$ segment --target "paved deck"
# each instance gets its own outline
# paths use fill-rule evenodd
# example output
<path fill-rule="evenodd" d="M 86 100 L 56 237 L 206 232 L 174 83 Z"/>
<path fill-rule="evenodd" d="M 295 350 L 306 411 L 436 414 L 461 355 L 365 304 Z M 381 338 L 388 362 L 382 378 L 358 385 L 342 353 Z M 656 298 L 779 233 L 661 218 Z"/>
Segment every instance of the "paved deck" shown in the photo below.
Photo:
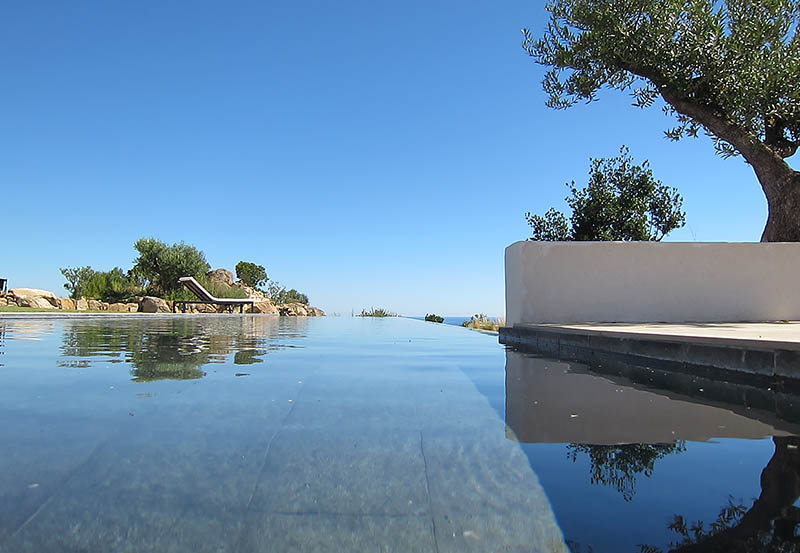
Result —
<path fill-rule="evenodd" d="M 752 376 L 768 382 L 776 378 L 800 381 L 800 320 L 756 323 L 733 322 L 729 323 L 596 323 L 570 324 L 520 324 L 500 330 L 500 342 L 507 344 L 522 346 L 558 357 L 588 362 L 629 364 L 709 376 L 715 371 Z"/>

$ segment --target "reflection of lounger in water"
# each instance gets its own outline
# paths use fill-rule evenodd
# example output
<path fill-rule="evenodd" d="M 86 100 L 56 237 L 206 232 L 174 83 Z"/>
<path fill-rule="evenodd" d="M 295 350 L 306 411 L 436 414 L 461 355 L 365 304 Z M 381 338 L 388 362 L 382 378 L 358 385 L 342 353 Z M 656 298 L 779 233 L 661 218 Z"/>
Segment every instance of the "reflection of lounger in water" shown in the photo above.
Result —
<path fill-rule="evenodd" d="M 196 280 L 192 277 L 181 277 L 178 281 L 200 299 L 197 301 L 187 301 L 179 300 L 174 302 L 173 309 L 174 313 L 180 303 L 184 313 L 186 309 L 186 304 L 191 303 L 213 304 L 226 305 L 238 305 L 240 308 L 240 312 L 243 312 L 244 305 L 250 304 L 252 309 L 255 300 L 249 299 L 237 299 L 217 298 L 212 295 Z"/>

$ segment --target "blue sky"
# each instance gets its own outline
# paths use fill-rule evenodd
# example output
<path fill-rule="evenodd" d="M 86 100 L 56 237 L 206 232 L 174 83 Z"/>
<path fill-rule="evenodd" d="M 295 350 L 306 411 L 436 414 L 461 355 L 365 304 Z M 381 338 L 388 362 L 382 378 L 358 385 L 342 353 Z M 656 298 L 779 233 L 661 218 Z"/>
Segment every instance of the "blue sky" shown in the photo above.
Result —
<path fill-rule="evenodd" d="M 338 2 L 18 2 L 0 7 L 0 229 L 0 273 L 11 285 L 63 290 L 59 267 L 90 265 L 96 269 L 129 268 L 136 254 L 131 244 L 141 236 L 191 243 L 203 250 L 212 266 L 232 269 L 240 259 L 264 265 L 270 277 L 307 293 L 315 306 L 345 314 L 375 305 L 407 315 L 504 313 L 503 254 L 505 246 L 530 235 L 523 213 L 565 207 L 566 181 L 585 182 L 589 157 L 611 157 L 626 143 L 636 161 L 650 160 L 655 176 L 682 192 L 688 225 L 668 238 L 677 241 L 758 241 L 766 216 L 766 203 L 750 167 L 739 159 L 721 160 L 705 138 L 674 143 L 662 137 L 672 122 L 657 108 L 639 110 L 621 93 L 605 93 L 598 102 L 564 111 L 548 110 L 540 84 L 543 71 L 520 48 L 522 26 L 541 32 L 547 20 L 542 2 L 411 1 L 390 3 L 357 0 Z"/>

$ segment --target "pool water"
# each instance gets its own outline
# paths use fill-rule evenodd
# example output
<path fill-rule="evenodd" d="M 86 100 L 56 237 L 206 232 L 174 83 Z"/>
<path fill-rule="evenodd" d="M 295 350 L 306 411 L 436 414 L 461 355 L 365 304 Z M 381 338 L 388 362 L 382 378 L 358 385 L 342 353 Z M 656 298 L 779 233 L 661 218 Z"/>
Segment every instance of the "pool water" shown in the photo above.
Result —
<path fill-rule="evenodd" d="M 680 389 L 660 387 L 665 379 L 603 374 L 594 368 L 505 349 L 496 337 L 456 327 L 406 319 L 294 318 L 235 316 L 130 316 L 64 319 L 3 317 L 0 326 L 0 552 L 64 552 L 445 551 L 639 552 L 707 550 L 796 550 L 796 502 L 800 492 L 799 433 L 791 395 L 734 387 L 724 393 L 743 401 L 722 402 L 711 391 L 714 385 L 694 380 Z"/>

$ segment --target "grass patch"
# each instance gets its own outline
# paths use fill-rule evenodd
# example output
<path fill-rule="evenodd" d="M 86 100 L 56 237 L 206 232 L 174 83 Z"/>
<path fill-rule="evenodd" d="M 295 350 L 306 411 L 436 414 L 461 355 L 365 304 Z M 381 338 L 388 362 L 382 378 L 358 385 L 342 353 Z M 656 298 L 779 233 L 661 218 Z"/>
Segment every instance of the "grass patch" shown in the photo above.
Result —
<path fill-rule="evenodd" d="M 392 312 L 382 308 L 374 308 L 366 309 L 362 309 L 361 313 L 356 316 L 363 317 L 400 317 L 397 313 Z"/>
<path fill-rule="evenodd" d="M 43 308 L 37 308 L 13 306 L 0 306 L 0 313 L 5 312 L 13 313 L 14 312 L 37 313 L 114 313 L 114 312 L 86 309 L 88 310 L 77 310 L 59 309 L 55 308 L 51 309 Z"/>
<path fill-rule="evenodd" d="M 490 319 L 486 314 L 478 314 L 480 315 L 475 315 L 468 321 L 466 321 L 460 326 L 472 329 L 497 332 L 499 328 L 505 326 L 506 322 L 505 318 Z"/>

